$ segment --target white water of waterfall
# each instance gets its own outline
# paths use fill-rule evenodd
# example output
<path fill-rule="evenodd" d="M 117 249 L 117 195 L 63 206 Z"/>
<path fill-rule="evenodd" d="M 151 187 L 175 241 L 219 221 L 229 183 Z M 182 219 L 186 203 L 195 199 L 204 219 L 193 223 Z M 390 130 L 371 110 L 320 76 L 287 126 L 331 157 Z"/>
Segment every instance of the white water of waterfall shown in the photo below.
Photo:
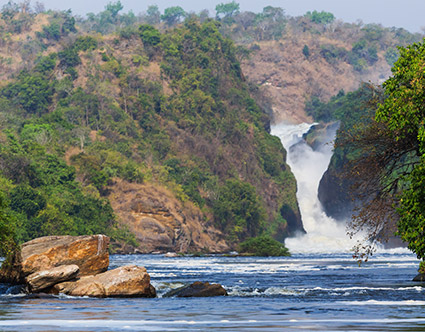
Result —
<path fill-rule="evenodd" d="M 346 231 L 346 227 L 345 223 L 338 222 L 332 218 L 326 215 L 318 198 L 318 190 L 320 181 L 329 164 L 333 151 L 333 143 L 336 132 L 330 133 L 326 143 L 314 150 L 305 142 L 302 136 L 309 130 L 312 125 L 304 123 L 298 125 L 280 124 L 272 127 L 272 134 L 279 137 L 288 154 L 287 161 L 297 181 L 297 197 L 300 209 L 301 216 L 306 234 L 301 234 L 294 238 L 290 238 L 286 239 L 285 244 L 292 253 L 327 253 L 350 252 L 359 239 L 350 239 Z"/>

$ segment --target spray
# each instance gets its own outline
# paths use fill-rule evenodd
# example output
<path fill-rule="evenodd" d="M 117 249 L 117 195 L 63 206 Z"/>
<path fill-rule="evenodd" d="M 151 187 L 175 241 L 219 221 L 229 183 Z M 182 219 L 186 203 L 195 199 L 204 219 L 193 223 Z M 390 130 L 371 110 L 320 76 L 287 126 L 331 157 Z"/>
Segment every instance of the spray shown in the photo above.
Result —
<path fill-rule="evenodd" d="M 346 232 L 346 225 L 342 222 L 338 222 L 334 219 L 326 215 L 318 198 L 318 189 L 320 181 L 324 173 L 327 169 L 333 152 L 333 143 L 336 133 L 336 129 L 328 132 L 328 137 L 319 147 L 314 150 L 307 144 L 303 138 L 303 134 L 307 133 L 313 124 L 302 123 L 297 125 L 283 124 L 276 125 L 272 127 L 272 134 L 279 137 L 288 153 L 287 161 L 297 181 L 297 196 L 304 228 L 307 234 L 301 234 L 294 238 L 290 238 L 286 239 L 285 244 L 293 253 L 335 253 L 350 252 L 359 239 L 350 239 Z"/>

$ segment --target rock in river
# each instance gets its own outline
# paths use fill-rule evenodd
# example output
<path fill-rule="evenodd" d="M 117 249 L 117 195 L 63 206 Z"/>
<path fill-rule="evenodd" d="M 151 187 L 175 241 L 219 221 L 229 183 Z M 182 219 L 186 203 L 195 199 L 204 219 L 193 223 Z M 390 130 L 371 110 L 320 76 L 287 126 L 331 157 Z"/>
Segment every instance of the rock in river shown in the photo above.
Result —
<path fill-rule="evenodd" d="M 171 291 L 165 294 L 164 297 L 201 297 L 222 296 L 228 296 L 227 291 L 219 284 L 211 284 L 208 282 L 199 282 L 199 281 L 191 284 Z"/>
<path fill-rule="evenodd" d="M 56 284 L 62 282 L 70 280 L 76 277 L 79 271 L 79 267 L 76 265 L 64 265 L 46 270 L 44 270 L 33 273 L 26 277 L 26 281 L 28 285 L 31 292 L 38 292 Z"/>
<path fill-rule="evenodd" d="M 150 285 L 150 277 L 145 268 L 132 265 L 121 267 L 93 276 L 88 276 L 82 277 L 78 280 L 58 284 L 53 287 L 53 293 L 61 293 L 74 296 L 105 297 L 155 297 L 156 295 L 155 289 Z"/>
<path fill-rule="evenodd" d="M 0 273 L 0 282 L 19 283 L 24 283 L 26 276 L 36 272 L 46 270 L 63 265 L 78 265 L 80 276 L 97 274 L 106 271 L 109 265 L 109 255 L 108 251 L 109 237 L 102 235 L 92 235 L 90 236 L 49 236 L 38 238 L 22 244 L 20 251 L 15 254 L 11 263 L 1 268 Z"/>

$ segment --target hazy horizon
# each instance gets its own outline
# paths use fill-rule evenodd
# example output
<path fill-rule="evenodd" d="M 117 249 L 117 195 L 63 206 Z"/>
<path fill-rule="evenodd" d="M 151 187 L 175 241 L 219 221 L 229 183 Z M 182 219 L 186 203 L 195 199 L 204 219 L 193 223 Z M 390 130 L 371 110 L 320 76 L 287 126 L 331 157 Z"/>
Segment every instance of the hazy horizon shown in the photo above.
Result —
<path fill-rule="evenodd" d="M 374 23 L 381 24 L 386 27 L 401 27 L 413 32 L 420 32 L 422 26 L 425 26 L 425 21 L 422 16 L 425 11 L 425 1 L 421 0 L 359 0 L 355 1 L 335 0 L 300 0 L 296 1 L 268 0 L 241 0 L 237 1 L 240 5 L 241 11 L 246 11 L 261 12 L 265 6 L 270 5 L 283 8 L 288 15 L 295 16 L 299 16 L 304 14 L 308 11 L 318 10 L 319 11 L 325 10 L 333 13 L 337 18 L 347 22 L 355 22 L 359 19 L 365 23 Z M 145 11 L 148 6 L 154 4 L 158 5 L 161 11 L 168 7 L 175 6 L 180 6 L 186 11 L 198 12 L 204 9 L 208 9 L 212 17 L 215 13 L 215 5 L 219 3 L 226 3 L 231 1 L 216 1 L 207 6 L 205 2 L 192 0 L 151 0 L 147 1 L 127 0 L 120 0 L 124 7 L 123 13 L 132 10 L 136 15 Z M 103 0 L 99 1 L 71 0 L 42 0 L 38 2 L 44 3 L 46 9 L 55 9 L 64 10 L 71 9 L 74 14 L 85 16 L 89 12 L 97 13 L 103 10 L 107 3 L 116 1 Z M 0 6 L 5 5 L 9 0 L 0 0 Z M 37 1 L 32 1 L 33 4 Z"/>

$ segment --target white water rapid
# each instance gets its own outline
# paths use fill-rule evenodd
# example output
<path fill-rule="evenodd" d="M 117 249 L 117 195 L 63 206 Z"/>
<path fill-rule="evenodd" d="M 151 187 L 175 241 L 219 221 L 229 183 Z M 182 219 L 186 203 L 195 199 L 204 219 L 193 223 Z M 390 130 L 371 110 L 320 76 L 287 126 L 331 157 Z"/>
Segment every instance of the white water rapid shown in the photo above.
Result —
<path fill-rule="evenodd" d="M 297 125 L 281 124 L 273 126 L 271 132 L 274 135 L 279 137 L 288 154 L 287 161 L 297 181 L 297 196 L 304 228 L 308 234 L 303 234 L 296 237 L 286 239 L 285 244 L 293 253 L 333 253 L 350 252 L 357 242 L 358 239 L 350 239 L 346 231 L 346 227 L 345 223 L 341 223 L 326 215 L 318 198 L 318 189 L 320 181 L 329 164 L 333 151 L 333 142 L 336 134 L 336 130 L 329 134 L 326 144 L 321 145 L 318 149 L 314 150 L 307 144 L 302 137 L 309 130 L 312 125 L 304 123 Z"/>

